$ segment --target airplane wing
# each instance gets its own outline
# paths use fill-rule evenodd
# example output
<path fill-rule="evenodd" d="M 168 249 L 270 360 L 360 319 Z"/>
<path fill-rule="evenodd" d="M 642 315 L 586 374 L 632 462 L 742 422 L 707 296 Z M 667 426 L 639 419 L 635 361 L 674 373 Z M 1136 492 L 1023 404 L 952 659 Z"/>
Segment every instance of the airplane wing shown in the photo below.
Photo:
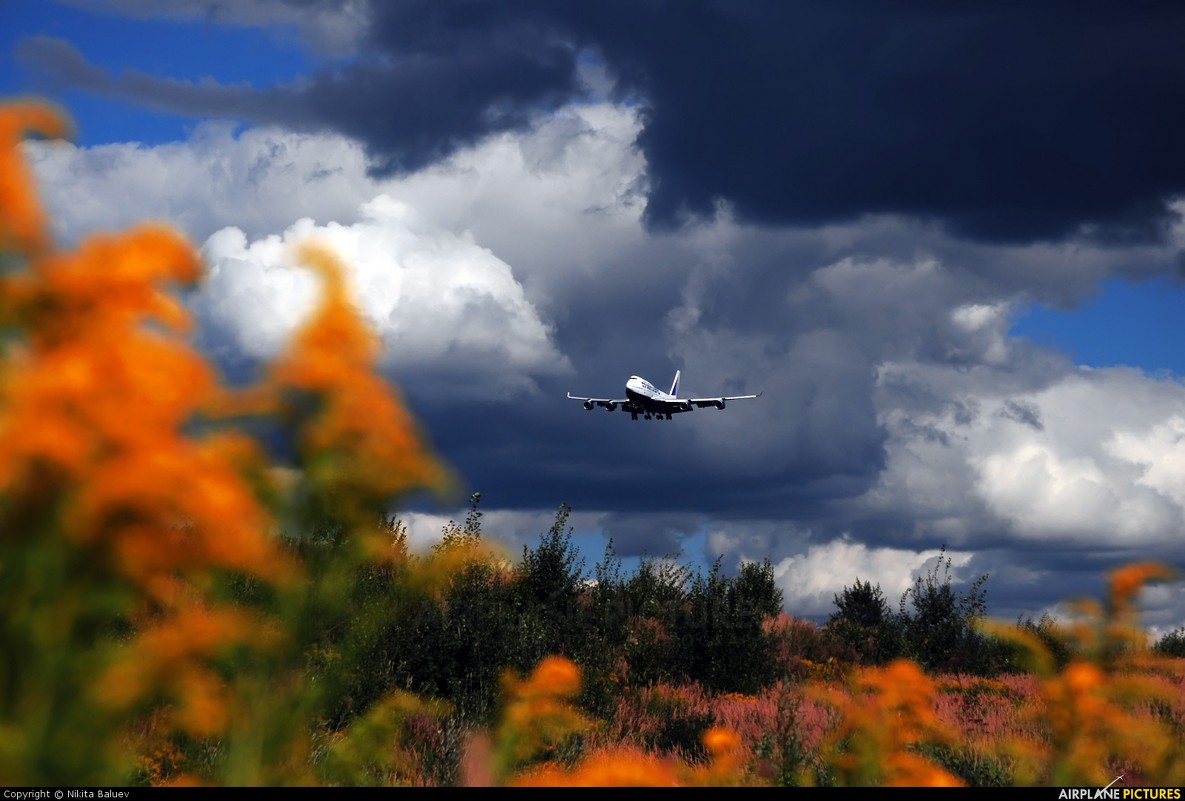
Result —
<path fill-rule="evenodd" d="M 619 407 L 624 407 L 631 403 L 628 399 L 608 399 L 574 396 L 568 393 L 567 398 L 582 401 L 586 410 L 591 410 L 597 406 L 604 408 L 609 411 L 613 411 Z"/>
<path fill-rule="evenodd" d="M 759 398 L 763 393 L 759 393 L 739 396 L 725 396 L 713 398 L 695 398 L 687 399 L 687 402 L 699 408 L 714 406 L 719 409 L 724 409 L 727 401 Z"/>

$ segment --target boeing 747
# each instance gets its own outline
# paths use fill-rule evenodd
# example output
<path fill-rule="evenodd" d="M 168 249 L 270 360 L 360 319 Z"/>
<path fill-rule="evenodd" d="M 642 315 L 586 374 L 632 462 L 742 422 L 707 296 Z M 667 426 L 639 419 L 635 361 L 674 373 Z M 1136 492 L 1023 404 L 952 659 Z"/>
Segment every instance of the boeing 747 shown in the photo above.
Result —
<path fill-rule="evenodd" d="M 619 410 L 631 413 L 631 420 L 637 420 L 640 414 L 646 419 L 660 419 L 671 420 L 673 414 L 692 411 L 696 408 L 714 407 L 723 410 L 729 401 L 759 398 L 761 394 L 682 399 L 678 397 L 678 387 L 681 371 L 677 371 L 669 392 L 663 392 L 642 377 L 635 375 L 630 377 L 625 386 L 626 398 L 620 399 L 591 398 L 574 396 L 569 392 L 567 398 L 582 401 L 585 409 L 590 411 L 597 407 L 612 411 Z"/>

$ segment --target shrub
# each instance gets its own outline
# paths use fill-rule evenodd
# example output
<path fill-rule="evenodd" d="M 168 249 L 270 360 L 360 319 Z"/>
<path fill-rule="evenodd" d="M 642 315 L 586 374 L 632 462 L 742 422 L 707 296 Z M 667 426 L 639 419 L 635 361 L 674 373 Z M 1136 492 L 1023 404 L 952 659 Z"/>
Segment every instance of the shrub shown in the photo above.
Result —
<path fill-rule="evenodd" d="M 735 577 L 723 576 L 718 558 L 706 576 L 696 575 L 691 584 L 685 613 L 677 619 L 676 633 L 680 646 L 680 663 L 686 666 L 688 677 L 715 691 L 753 693 L 775 678 L 774 643 L 763 623 L 781 611 L 782 593 L 774 581 L 772 566 L 768 559 L 761 563 L 743 563 Z"/>
<path fill-rule="evenodd" d="M 1179 658 L 1185 658 L 1185 627 L 1183 627 L 1167 633 L 1160 638 L 1154 647 L 1155 651 L 1165 656 Z"/>
<path fill-rule="evenodd" d="M 1035 622 L 1030 615 L 1022 621 L 1018 620 L 1018 628 L 1034 636 L 1043 644 L 1058 669 L 1064 668 L 1071 660 L 1073 656 L 1069 633 L 1065 631 L 1048 613 L 1043 613 L 1039 619 Z"/>
<path fill-rule="evenodd" d="M 993 673 L 997 668 L 992 657 L 995 652 L 988 640 L 975 625 L 986 616 L 986 592 L 983 588 L 989 576 L 985 574 L 976 579 L 966 591 L 956 591 L 952 585 L 951 559 L 945 556 L 945 545 L 933 567 L 924 577 L 916 577 L 914 585 L 901 595 L 897 617 L 905 654 L 928 670 L 966 672 Z"/>
<path fill-rule="evenodd" d="M 893 615 L 879 585 L 873 585 L 868 581 L 862 581 L 857 577 L 854 585 L 845 587 L 841 593 L 834 596 L 836 611 L 828 619 L 825 628 L 826 635 L 843 647 L 851 650 L 861 664 L 884 664 L 900 655 L 902 644 L 901 620 Z"/>
<path fill-rule="evenodd" d="M 584 563 L 571 540 L 571 529 L 566 525 L 572 508 L 562 503 L 548 532 L 541 535 L 539 543 L 534 549 L 524 548 L 515 579 L 519 610 L 520 644 L 516 664 L 520 669 L 527 669 L 549 655 L 574 656 L 582 644 L 581 639 L 586 635 L 585 626 L 581 624 L 580 597 L 584 590 Z"/>

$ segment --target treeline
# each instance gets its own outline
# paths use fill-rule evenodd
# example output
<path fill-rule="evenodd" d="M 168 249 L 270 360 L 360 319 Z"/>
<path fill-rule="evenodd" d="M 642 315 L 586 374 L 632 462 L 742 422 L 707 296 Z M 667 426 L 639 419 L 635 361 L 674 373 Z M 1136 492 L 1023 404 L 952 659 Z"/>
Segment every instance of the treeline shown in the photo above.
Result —
<path fill-rule="evenodd" d="M 495 555 L 483 542 L 478 494 L 473 495 L 464 523 L 450 522 L 429 555 L 407 554 L 406 530 L 396 518 L 386 520 L 392 538 L 406 554 L 403 561 L 361 568 L 350 589 L 351 642 L 334 642 L 334 627 L 326 623 L 325 653 L 333 655 L 332 671 L 340 691 L 329 724 L 340 725 L 395 689 L 450 702 L 457 721 L 484 725 L 494 718 L 505 671 L 525 674 L 549 654 L 572 658 L 585 673 L 582 704 L 591 714 L 608 717 L 624 693 L 659 683 L 696 683 L 709 692 L 755 694 L 777 680 L 804 676 L 811 665 L 879 665 L 904 656 L 930 671 L 991 675 L 1022 670 L 1022 661 L 1014 645 L 983 633 L 976 623 L 986 615 L 986 574 L 962 590 L 952 583 L 950 558 L 942 558 L 891 606 L 879 586 L 858 579 L 834 597 L 835 611 L 823 626 L 786 618 L 770 561 L 742 564 L 735 576 L 724 575 L 719 559 L 707 572 L 664 559 L 644 559 L 636 570 L 627 572 L 611 544 L 590 571 L 572 542 L 568 506 L 561 505 L 550 528 L 515 560 Z M 1040 638 L 1062 665 L 1072 656 L 1054 620 L 1019 620 L 1016 625 Z M 331 527 L 290 543 L 313 565 L 317 551 L 332 551 L 336 539 Z M 1163 641 L 1169 649 L 1181 639 L 1174 634 Z M 437 580 L 416 578 L 435 571 Z"/>
<path fill-rule="evenodd" d="M 924 576 L 920 576 L 899 598 L 896 609 L 891 608 L 880 586 L 858 579 L 834 597 L 835 610 L 825 625 L 825 638 L 841 649 L 842 658 L 864 664 L 883 664 L 900 657 L 908 658 L 931 672 L 952 672 L 992 675 L 1017 669 L 1017 655 L 1013 647 L 980 631 L 976 623 L 986 617 L 986 574 L 981 575 L 965 590 L 958 590 L 952 582 L 951 561 L 944 548 L 932 569 Z"/>
<path fill-rule="evenodd" d="M 336 641 L 328 624 L 323 651 L 331 656 L 323 665 L 341 688 L 339 705 L 332 716 L 339 726 L 394 689 L 449 701 L 458 719 L 470 723 L 488 723 L 496 712 L 503 674 L 509 669 L 525 675 L 547 655 L 567 656 L 580 665 L 585 675 L 583 705 L 594 714 L 608 714 L 626 689 L 662 681 L 695 682 L 712 691 L 754 693 L 776 677 L 773 642 L 763 625 L 781 611 L 782 597 L 769 562 L 744 564 L 735 576 L 724 576 L 718 561 L 706 574 L 665 560 L 647 560 L 628 575 L 611 544 L 590 573 L 572 542 L 568 506 L 560 506 L 550 529 L 515 561 L 500 557 L 484 547 L 477 494 L 463 524 L 450 523 L 431 553 L 360 570 L 350 590 L 353 621 L 341 629 L 353 632 L 350 642 Z M 289 543 L 308 563 L 337 546 L 332 526 Z M 406 529 L 394 517 L 386 522 L 393 540 L 406 549 Z M 448 574 L 428 582 L 419 577 L 432 572 Z"/>
<path fill-rule="evenodd" d="M 824 640 L 841 649 L 837 657 L 861 664 L 884 664 L 900 656 L 912 660 L 932 673 L 951 672 L 988 676 L 1024 671 L 1024 658 L 1013 643 L 985 633 L 979 623 L 986 618 L 986 573 L 978 577 L 965 591 L 952 584 L 951 562 L 944 550 L 932 569 L 902 594 L 893 610 L 879 585 L 858 579 L 834 597 L 835 609 L 821 632 Z M 1059 670 L 1083 654 L 1076 651 L 1075 640 L 1048 612 L 1037 618 L 1021 615 L 1015 627 L 1040 642 Z M 1185 629 L 1177 629 L 1162 636 L 1151 650 L 1167 657 L 1185 657 Z"/>

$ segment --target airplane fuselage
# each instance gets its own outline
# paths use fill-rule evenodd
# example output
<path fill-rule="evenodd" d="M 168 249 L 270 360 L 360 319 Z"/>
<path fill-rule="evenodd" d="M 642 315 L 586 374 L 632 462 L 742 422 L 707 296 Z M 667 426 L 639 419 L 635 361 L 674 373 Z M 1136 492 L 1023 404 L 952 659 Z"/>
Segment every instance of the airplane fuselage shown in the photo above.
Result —
<path fill-rule="evenodd" d="M 673 400 L 673 396 L 656 388 L 648 381 L 638 376 L 631 376 L 626 385 L 626 395 L 633 402 L 643 404 L 650 402 L 659 402 Z"/>
<path fill-rule="evenodd" d="M 635 417 L 639 413 L 643 413 L 648 419 L 653 415 L 663 419 L 671 420 L 671 414 L 693 410 L 692 405 L 678 399 L 675 395 L 660 390 L 645 379 L 636 375 L 630 377 L 626 384 L 626 394 L 632 408 L 627 408 Z"/>

